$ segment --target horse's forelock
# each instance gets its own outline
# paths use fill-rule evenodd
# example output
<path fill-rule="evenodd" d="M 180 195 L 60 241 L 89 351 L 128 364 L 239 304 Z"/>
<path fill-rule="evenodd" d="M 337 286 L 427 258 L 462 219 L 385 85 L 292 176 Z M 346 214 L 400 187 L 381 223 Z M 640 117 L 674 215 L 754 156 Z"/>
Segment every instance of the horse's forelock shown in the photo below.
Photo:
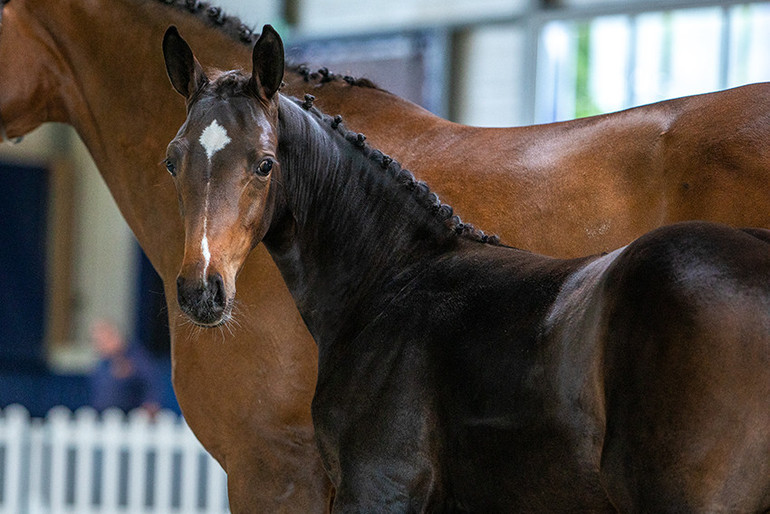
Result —
<path fill-rule="evenodd" d="M 211 80 L 208 89 L 213 93 L 223 98 L 243 95 L 249 92 L 251 87 L 250 83 L 251 77 L 238 70 L 215 72 L 214 76 Z"/>

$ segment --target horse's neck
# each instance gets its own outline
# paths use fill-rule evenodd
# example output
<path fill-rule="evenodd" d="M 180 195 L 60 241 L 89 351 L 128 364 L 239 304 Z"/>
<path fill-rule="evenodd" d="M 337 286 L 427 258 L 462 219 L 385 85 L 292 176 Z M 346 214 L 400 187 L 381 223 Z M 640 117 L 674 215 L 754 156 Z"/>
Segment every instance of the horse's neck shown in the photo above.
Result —
<path fill-rule="evenodd" d="M 156 268 L 165 276 L 174 276 L 181 259 L 183 237 L 173 185 L 159 163 L 163 158 L 166 144 L 171 140 L 185 116 L 183 99 L 170 87 L 160 49 L 164 32 L 170 24 L 175 24 L 196 49 L 203 61 L 220 63 L 226 66 L 249 62 L 248 47 L 234 42 L 225 35 L 206 28 L 193 16 L 155 1 L 111 0 L 91 1 L 87 8 L 79 1 L 62 0 L 34 14 L 56 45 L 62 76 L 57 78 L 55 94 L 68 123 L 74 127 L 88 148 L 122 213 Z"/>
<path fill-rule="evenodd" d="M 366 318 L 396 283 L 419 271 L 426 259 L 455 246 L 457 238 L 417 197 L 340 134 L 326 126 L 313 114 L 306 113 L 292 101 L 281 97 L 278 157 L 281 161 L 280 194 L 284 206 L 283 215 L 273 224 L 282 228 L 270 232 L 265 241 L 316 341 L 339 337 L 336 331 L 354 328 L 345 323 L 366 323 Z M 292 224 L 279 222 L 291 218 Z"/>

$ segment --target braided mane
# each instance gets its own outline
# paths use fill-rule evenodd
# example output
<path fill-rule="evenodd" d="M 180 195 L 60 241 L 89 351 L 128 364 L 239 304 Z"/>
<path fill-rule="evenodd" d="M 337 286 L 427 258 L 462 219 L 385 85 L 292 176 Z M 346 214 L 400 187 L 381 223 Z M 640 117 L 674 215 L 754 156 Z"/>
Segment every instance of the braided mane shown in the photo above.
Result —
<path fill-rule="evenodd" d="M 221 7 L 212 5 L 208 2 L 196 0 L 155 0 L 156 2 L 185 11 L 193 15 L 206 25 L 217 28 L 233 39 L 247 45 L 253 44 L 256 40 L 259 34 L 241 21 L 238 17 L 225 15 Z"/>
<path fill-rule="evenodd" d="M 302 100 L 292 96 L 283 95 L 316 118 L 322 126 L 328 127 L 339 134 L 378 168 L 391 177 L 403 188 L 411 193 L 420 205 L 457 235 L 473 240 L 494 245 L 500 245 L 499 236 L 486 234 L 471 224 L 462 222 L 459 216 L 455 215 L 452 207 L 441 202 L 437 194 L 431 191 L 425 182 L 416 180 L 413 174 L 394 159 L 369 145 L 364 134 L 351 131 L 343 124 L 341 115 L 329 116 L 314 106 L 315 96 L 306 94 Z M 250 77 L 237 70 L 231 70 L 213 78 L 207 94 L 225 98 L 232 96 L 250 96 Z"/>
<path fill-rule="evenodd" d="M 410 171 L 401 167 L 400 163 L 379 150 L 372 148 L 367 142 L 364 134 L 348 130 L 342 122 L 342 116 L 338 115 L 333 117 L 326 114 L 313 105 L 314 96 L 306 94 L 303 100 L 292 97 L 288 97 L 303 109 L 317 118 L 322 125 L 326 125 L 343 136 L 345 140 L 361 151 L 368 159 L 390 176 L 402 187 L 411 192 L 419 204 L 425 208 L 434 216 L 457 235 L 473 240 L 492 245 L 501 245 L 498 235 L 489 235 L 469 224 L 462 221 L 459 216 L 455 215 L 452 207 L 441 202 L 437 194 L 431 191 L 428 185 L 422 181 L 418 181 Z"/>
<path fill-rule="evenodd" d="M 260 34 L 241 21 L 238 17 L 225 15 L 221 7 L 212 5 L 208 2 L 196 0 L 154 0 L 157 2 L 186 12 L 196 17 L 204 24 L 223 32 L 232 39 L 245 45 L 252 46 Z M 324 66 L 313 73 L 306 65 L 287 64 L 286 69 L 291 72 L 302 76 L 305 82 L 324 84 L 328 82 L 344 82 L 352 86 L 379 89 L 371 80 L 364 78 L 356 78 L 346 75 L 337 75 Z"/>
<path fill-rule="evenodd" d="M 302 76 L 305 82 L 312 83 L 323 84 L 336 81 L 343 81 L 350 85 L 375 89 L 381 89 L 369 79 L 365 78 L 357 78 L 347 75 L 339 75 L 331 71 L 325 67 L 320 67 L 316 72 L 311 71 L 307 65 L 303 64 L 298 65 L 290 64 L 286 67 L 291 71 Z"/>

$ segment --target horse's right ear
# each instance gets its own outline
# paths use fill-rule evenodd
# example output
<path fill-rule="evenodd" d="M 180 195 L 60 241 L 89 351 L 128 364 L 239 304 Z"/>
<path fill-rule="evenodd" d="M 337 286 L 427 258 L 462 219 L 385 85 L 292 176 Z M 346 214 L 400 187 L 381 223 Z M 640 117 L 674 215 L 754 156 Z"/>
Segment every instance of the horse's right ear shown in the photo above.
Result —
<path fill-rule="evenodd" d="M 170 26 L 165 33 L 163 41 L 163 51 L 167 73 L 174 88 L 189 100 L 196 91 L 208 80 L 200 64 L 194 56 L 192 51 L 188 44 L 179 34 L 175 26 Z"/>

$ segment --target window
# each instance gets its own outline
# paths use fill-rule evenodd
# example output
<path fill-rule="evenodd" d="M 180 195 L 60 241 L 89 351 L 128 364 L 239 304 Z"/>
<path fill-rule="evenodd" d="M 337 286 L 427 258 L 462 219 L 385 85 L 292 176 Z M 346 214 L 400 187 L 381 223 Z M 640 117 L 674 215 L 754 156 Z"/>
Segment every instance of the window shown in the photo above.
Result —
<path fill-rule="evenodd" d="M 612 111 L 665 99 L 708 92 L 738 85 L 770 79 L 770 7 L 766 3 L 728 7 L 697 8 L 626 15 L 599 16 L 588 20 L 557 20 L 546 23 L 541 33 L 539 45 L 541 60 L 538 70 L 538 85 L 536 95 L 535 122 L 557 121 Z"/>

